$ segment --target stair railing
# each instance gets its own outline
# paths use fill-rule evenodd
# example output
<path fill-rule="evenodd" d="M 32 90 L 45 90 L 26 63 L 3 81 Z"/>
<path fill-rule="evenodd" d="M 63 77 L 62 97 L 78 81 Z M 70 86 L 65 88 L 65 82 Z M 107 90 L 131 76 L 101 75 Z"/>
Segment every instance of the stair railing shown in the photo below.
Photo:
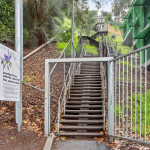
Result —
<path fill-rule="evenodd" d="M 114 92 L 109 95 L 108 99 L 110 99 L 110 103 L 108 103 L 108 108 L 110 111 L 108 115 L 108 122 L 109 130 L 108 135 L 111 137 L 115 137 L 126 140 L 130 140 L 136 142 L 140 142 L 144 144 L 150 144 L 149 136 L 150 136 L 149 132 L 149 128 L 150 124 L 148 120 L 149 112 L 149 102 L 150 80 L 150 73 L 148 55 L 150 47 L 150 45 L 147 45 L 147 46 L 140 48 L 126 54 L 117 57 L 109 61 L 108 64 L 112 64 L 113 67 L 108 74 L 109 78 L 114 80 L 109 81 L 109 85 L 113 86 L 110 90 Z"/>
<path fill-rule="evenodd" d="M 106 54 L 108 55 L 104 56 L 102 57 L 110 57 L 110 53 L 109 44 L 109 39 L 106 39 L 104 36 L 104 40 L 105 50 L 108 52 Z"/>
<path fill-rule="evenodd" d="M 63 112 L 65 116 L 66 102 L 66 98 L 69 97 L 70 97 L 70 88 L 73 83 L 74 85 L 74 75 L 76 74 L 80 74 L 80 70 L 81 66 L 82 63 L 71 63 L 71 64 L 66 77 L 64 81 L 64 85 L 61 92 L 58 102 L 58 117 L 57 115 L 58 119 L 57 117 L 58 122 L 58 126 L 57 131 L 59 137 L 59 132 L 60 128 L 59 130 L 60 122 L 60 117 Z M 75 53 L 74 58 L 80 58 L 84 57 L 84 56 L 86 52 L 85 44 L 83 44 L 82 36 L 81 38 L 80 36 L 78 43 L 77 43 L 75 48 L 73 49 L 76 50 L 76 49 L 79 45 L 81 42 L 82 49 L 81 47 L 81 52 L 79 53 Z"/>
<path fill-rule="evenodd" d="M 111 37 L 110 39 L 108 35 L 106 39 L 105 37 L 106 41 L 106 43 L 108 50 L 110 46 L 111 47 L 112 47 L 113 52 L 115 53 L 115 58 L 118 54 L 117 49 L 117 42 L 115 43 Z"/>
<path fill-rule="evenodd" d="M 106 82 L 107 76 L 107 64 L 103 62 L 100 62 L 101 77 L 101 82 L 102 80 L 101 84 L 102 82 L 102 103 L 103 107 L 102 108 L 103 122 L 103 135 L 105 135 L 105 131 L 106 117 L 106 102 L 107 96 L 106 98 L 107 92 L 107 80 Z M 104 51 L 103 50 L 104 46 L 103 48 L 103 42 L 102 44 L 101 39 L 99 45 L 100 45 L 99 47 L 100 53 L 99 51 L 100 56 L 99 54 L 100 57 L 106 57 L 104 56 L 103 55 Z"/>

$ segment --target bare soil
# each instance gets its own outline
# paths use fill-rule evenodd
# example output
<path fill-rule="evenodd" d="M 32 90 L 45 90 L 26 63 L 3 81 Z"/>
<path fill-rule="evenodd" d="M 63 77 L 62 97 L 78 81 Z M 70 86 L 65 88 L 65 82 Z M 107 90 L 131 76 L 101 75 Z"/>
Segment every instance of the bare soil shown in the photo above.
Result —
<path fill-rule="evenodd" d="M 110 34 L 114 34 L 114 33 L 121 36 L 121 33 L 119 29 L 118 31 L 116 30 L 112 27 L 110 27 L 112 26 L 108 24 L 108 33 Z"/>

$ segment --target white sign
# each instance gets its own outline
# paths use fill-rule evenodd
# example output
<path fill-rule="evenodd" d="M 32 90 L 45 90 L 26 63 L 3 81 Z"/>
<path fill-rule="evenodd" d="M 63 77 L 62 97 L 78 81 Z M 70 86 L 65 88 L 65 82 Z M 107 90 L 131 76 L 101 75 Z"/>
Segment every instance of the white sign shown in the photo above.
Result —
<path fill-rule="evenodd" d="M 20 85 L 20 54 L 1 44 L 0 45 L 0 100 L 7 101 L 19 101 Z"/>

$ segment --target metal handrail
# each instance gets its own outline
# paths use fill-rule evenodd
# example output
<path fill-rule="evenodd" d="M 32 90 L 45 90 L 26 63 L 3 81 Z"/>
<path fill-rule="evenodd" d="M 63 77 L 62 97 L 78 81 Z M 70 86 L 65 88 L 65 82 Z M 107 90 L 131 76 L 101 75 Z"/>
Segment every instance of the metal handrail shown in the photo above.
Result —
<path fill-rule="evenodd" d="M 109 47 L 108 46 L 108 42 L 106 38 L 105 39 L 107 50 L 108 54 L 107 52 L 108 57 L 110 57 Z"/>
<path fill-rule="evenodd" d="M 55 37 L 51 39 L 47 42 L 41 46 L 37 48 L 33 51 L 25 56 L 23 59 L 24 60 L 25 60 L 34 54 L 38 51 L 43 48 L 47 45 L 49 44 L 56 39 L 57 36 L 55 36 Z"/>
<path fill-rule="evenodd" d="M 65 48 L 64 48 L 62 53 L 59 58 L 60 59 L 64 53 L 69 44 L 70 44 L 71 40 L 71 38 L 68 43 Z M 50 73 L 50 76 L 52 74 L 55 69 L 57 65 L 57 62 L 52 69 Z"/>
<path fill-rule="evenodd" d="M 118 57 L 113 59 L 108 62 L 110 62 L 123 58 L 129 56 L 129 55 L 134 54 L 138 52 L 142 51 L 146 49 L 149 49 L 150 48 L 150 44 L 148 45 L 133 51 L 126 54 L 124 54 L 120 56 L 118 56 Z"/>
<path fill-rule="evenodd" d="M 103 116 L 103 124 L 104 122 L 103 127 L 103 134 L 105 134 L 105 126 L 106 122 L 105 124 L 106 118 L 105 120 L 106 112 L 106 106 L 104 105 L 106 105 L 105 90 L 106 89 L 105 86 L 106 85 L 107 87 L 106 80 L 107 75 L 104 68 L 104 64 L 102 63 L 100 63 L 101 74 L 102 88 L 102 92 L 103 104 L 102 102 L 103 108 L 102 112 Z M 100 44 L 100 50 L 101 48 L 100 53 L 100 57 L 103 57 L 102 50 L 102 44 L 100 39 L 99 46 Z"/>

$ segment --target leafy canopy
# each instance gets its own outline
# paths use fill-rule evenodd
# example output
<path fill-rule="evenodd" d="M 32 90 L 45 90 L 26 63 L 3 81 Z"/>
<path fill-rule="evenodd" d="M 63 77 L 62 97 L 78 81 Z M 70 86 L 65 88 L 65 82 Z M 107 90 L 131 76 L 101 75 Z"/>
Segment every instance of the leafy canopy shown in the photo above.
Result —
<path fill-rule="evenodd" d="M 3 0 L 1 1 L 0 2 L 0 41 L 3 40 L 8 40 L 8 38 L 10 38 L 14 33 L 15 27 L 14 23 L 15 9 L 15 4 L 13 0 Z"/>

